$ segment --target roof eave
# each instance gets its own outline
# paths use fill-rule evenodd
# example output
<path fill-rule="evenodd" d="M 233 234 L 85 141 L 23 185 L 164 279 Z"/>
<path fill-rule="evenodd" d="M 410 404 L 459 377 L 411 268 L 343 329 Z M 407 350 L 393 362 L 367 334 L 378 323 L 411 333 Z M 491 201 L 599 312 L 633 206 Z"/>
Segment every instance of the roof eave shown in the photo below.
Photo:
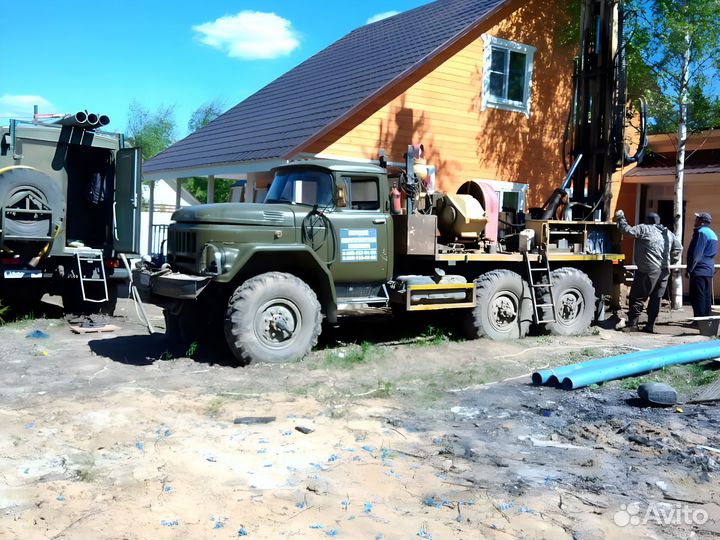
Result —
<path fill-rule="evenodd" d="M 269 158 L 249 161 L 228 162 L 209 165 L 204 165 L 166 169 L 160 169 L 148 172 L 143 171 L 143 180 L 154 181 L 164 179 L 212 176 L 222 177 L 226 175 L 245 173 L 266 172 L 275 167 L 284 164 L 287 160 L 283 158 Z"/>

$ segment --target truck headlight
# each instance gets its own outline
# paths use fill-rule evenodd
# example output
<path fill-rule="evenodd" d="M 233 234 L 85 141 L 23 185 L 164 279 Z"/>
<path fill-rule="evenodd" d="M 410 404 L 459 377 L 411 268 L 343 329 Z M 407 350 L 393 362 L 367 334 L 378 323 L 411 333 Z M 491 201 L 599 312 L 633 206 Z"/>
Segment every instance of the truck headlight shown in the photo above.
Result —
<path fill-rule="evenodd" d="M 203 246 L 200 259 L 200 273 L 203 274 L 217 275 L 221 274 L 225 271 L 226 259 L 225 250 L 221 247 L 208 243 Z"/>

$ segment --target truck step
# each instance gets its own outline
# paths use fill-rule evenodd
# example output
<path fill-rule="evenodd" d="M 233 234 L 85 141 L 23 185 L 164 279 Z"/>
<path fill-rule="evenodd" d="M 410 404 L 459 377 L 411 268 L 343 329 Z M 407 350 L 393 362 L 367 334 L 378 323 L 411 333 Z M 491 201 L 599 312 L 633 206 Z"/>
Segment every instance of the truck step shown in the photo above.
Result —
<path fill-rule="evenodd" d="M 388 300 L 386 297 L 372 296 L 374 297 L 340 297 L 336 300 L 338 304 L 387 304 Z"/>

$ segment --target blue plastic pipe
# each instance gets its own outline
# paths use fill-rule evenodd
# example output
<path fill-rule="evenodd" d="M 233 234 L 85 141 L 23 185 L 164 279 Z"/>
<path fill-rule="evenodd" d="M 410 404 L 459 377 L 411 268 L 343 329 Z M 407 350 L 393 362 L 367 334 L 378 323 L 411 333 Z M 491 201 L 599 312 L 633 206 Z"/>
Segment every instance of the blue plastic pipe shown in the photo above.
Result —
<path fill-rule="evenodd" d="M 564 378 L 577 371 L 588 368 L 598 368 L 618 362 L 623 362 L 631 355 L 634 359 L 651 358 L 657 354 L 657 350 L 646 350 L 627 354 L 601 358 L 554 368 L 540 370 L 532 374 L 532 382 L 536 385 L 548 384 L 552 385 L 559 384 Z"/>
<path fill-rule="evenodd" d="M 663 348 L 650 351 L 644 351 L 605 358 L 606 362 L 589 365 L 566 373 L 561 382 L 562 388 L 569 390 L 580 388 L 592 384 L 653 371 L 669 365 L 685 364 L 720 357 L 720 339 Z M 653 353 L 649 355 L 645 353 Z"/>

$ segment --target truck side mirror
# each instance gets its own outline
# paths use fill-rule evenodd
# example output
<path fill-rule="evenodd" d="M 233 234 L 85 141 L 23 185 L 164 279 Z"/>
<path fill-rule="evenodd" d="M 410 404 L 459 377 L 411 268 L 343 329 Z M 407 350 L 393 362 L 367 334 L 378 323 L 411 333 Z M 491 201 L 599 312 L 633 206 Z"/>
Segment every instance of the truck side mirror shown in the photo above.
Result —
<path fill-rule="evenodd" d="M 347 206 L 345 188 L 342 186 L 337 186 L 336 193 L 336 207 L 343 208 Z"/>

